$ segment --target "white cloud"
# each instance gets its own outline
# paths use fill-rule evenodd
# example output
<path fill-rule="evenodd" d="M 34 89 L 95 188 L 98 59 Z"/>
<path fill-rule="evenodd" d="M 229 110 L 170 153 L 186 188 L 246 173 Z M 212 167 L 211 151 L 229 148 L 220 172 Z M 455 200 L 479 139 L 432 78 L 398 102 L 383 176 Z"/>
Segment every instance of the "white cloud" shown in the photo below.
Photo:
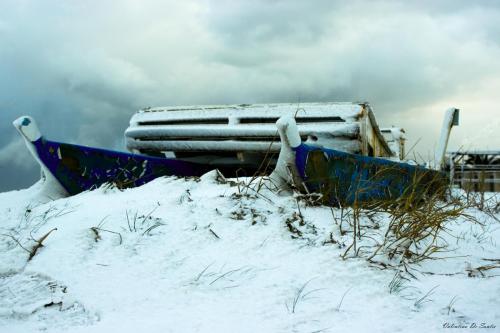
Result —
<path fill-rule="evenodd" d="M 33 167 L 34 161 L 29 152 L 22 139 L 17 137 L 16 139 L 12 140 L 5 146 L 0 149 L 0 166 L 4 166 L 8 165 L 15 168 L 28 169 Z"/>
<path fill-rule="evenodd" d="M 410 137 L 409 145 L 422 138 L 417 148 L 424 156 L 432 147 L 440 127 L 442 111 L 449 106 L 463 108 L 462 127 L 453 134 L 451 144 L 455 146 L 483 128 L 482 120 L 498 117 L 497 111 L 500 70 L 500 7 L 491 2 L 445 1 L 394 2 L 390 1 L 140 1 L 105 2 L 94 0 L 82 2 L 33 1 L 6 1 L 0 3 L 0 106 L 2 114 L 0 133 L 10 133 L 10 119 L 26 113 L 34 114 L 49 137 L 102 146 L 116 146 L 133 112 L 143 106 L 210 103 L 235 103 L 338 100 L 367 100 L 372 104 L 382 125 L 404 125 Z M 494 134 L 488 142 L 490 147 L 500 146 L 500 140 Z M 8 138 L 0 135 L 0 144 Z M 467 118 L 471 111 L 478 116 Z"/>

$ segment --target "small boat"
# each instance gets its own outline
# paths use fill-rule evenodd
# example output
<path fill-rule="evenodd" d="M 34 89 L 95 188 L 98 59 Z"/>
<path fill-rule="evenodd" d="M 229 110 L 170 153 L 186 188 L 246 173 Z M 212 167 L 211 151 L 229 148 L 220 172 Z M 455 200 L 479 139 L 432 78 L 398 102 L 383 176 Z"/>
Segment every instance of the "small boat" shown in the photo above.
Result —
<path fill-rule="evenodd" d="M 417 165 L 380 158 L 353 154 L 337 150 L 306 144 L 301 139 L 295 121 L 292 117 L 283 117 L 278 120 L 277 124 L 282 144 L 277 167 L 270 177 L 279 183 L 292 183 L 305 192 L 321 194 L 321 203 L 333 206 L 367 205 L 386 202 L 392 202 L 399 198 L 409 198 L 413 201 L 419 201 L 430 195 L 442 195 L 449 184 L 448 176 L 444 172 Z M 451 127 L 458 122 L 458 109 L 450 109 L 445 118 L 444 133 L 442 137 L 445 143 L 441 145 L 445 151 Z"/>
<path fill-rule="evenodd" d="M 351 206 L 357 204 L 366 204 L 384 202 L 402 197 L 422 198 L 429 195 L 440 193 L 448 186 L 448 178 L 445 173 L 420 166 L 374 157 L 356 155 L 332 149 L 324 149 L 307 145 L 303 143 L 295 148 L 297 169 L 308 191 L 323 194 L 322 202 L 329 205 L 338 206 Z"/>
<path fill-rule="evenodd" d="M 35 122 L 31 117 L 23 116 L 14 121 L 14 125 L 23 137 L 28 148 L 41 167 L 44 179 L 62 196 L 67 195 L 74 195 L 84 191 L 94 189 L 106 183 L 113 184 L 120 188 L 140 186 L 158 177 L 174 175 L 179 176 L 199 176 L 211 170 L 208 165 L 174 159 L 154 157 L 64 143 L 47 140 L 41 134 Z"/>

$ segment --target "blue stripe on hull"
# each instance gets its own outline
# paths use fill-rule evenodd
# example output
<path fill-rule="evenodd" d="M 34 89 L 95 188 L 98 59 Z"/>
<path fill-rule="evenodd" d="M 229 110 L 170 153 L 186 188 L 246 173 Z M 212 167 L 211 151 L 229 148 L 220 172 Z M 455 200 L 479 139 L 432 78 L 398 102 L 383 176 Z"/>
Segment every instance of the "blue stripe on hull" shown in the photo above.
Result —
<path fill-rule="evenodd" d="M 35 146 L 39 158 L 65 189 L 72 195 L 98 187 L 105 183 L 112 183 L 122 188 L 140 186 L 158 177 L 171 175 L 182 176 L 199 176 L 209 171 L 209 166 L 173 159 L 159 158 L 95 148 L 50 141 L 41 138 L 31 143 Z"/>

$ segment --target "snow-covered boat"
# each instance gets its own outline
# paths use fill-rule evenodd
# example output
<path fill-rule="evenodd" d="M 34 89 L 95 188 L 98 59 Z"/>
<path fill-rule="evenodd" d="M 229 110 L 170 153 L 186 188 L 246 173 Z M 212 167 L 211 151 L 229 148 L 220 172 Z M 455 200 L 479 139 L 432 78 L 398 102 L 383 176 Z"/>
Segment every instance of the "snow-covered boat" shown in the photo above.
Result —
<path fill-rule="evenodd" d="M 369 103 L 361 102 L 324 102 L 320 103 L 288 103 L 178 106 L 152 107 L 140 110 L 132 116 L 129 127 L 125 130 L 126 147 L 131 152 L 154 156 L 174 157 L 209 163 L 218 168 L 224 167 L 243 168 L 249 176 L 258 171 L 262 173 L 261 164 L 268 165 L 270 170 L 275 167 L 281 145 L 275 124 L 280 117 L 293 115 L 297 123 L 299 134 L 304 142 L 356 154 L 379 157 L 397 157 L 388 144 L 376 121 L 373 110 Z"/>
<path fill-rule="evenodd" d="M 133 187 L 142 185 L 158 177 L 167 175 L 188 176 L 199 176 L 210 170 L 207 165 L 174 159 L 160 158 L 96 148 L 51 141 L 44 138 L 41 134 L 35 122 L 31 117 L 23 116 L 14 121 L 14 125 L 23 137 L 28 148 L 41 167 L 43 176 L 53 191 L 60 195 L 72 195 L 98 187 L 105 183 L 113 183 L 119 187 Z"/>
<path fill-rule="evenodd" d="M 292 117 L 282 117 L 277 123 L 282 143 L 282 147 L 277 167 L 271 177 L 275 180 L 282 183 L 294 183 L 297 188 L 309 193 L 316 193 L 321 194 L 321 203 L 336 206 L 364 205 L 377 202 L 392 200 L 405 196 L 419 200 L 428 195 L 443 193 L 449 182 L 447 176 L 444 172 L 417 165 L 380 158 L 349 153 L 338 150 L 312 145 L 302 142 L 295 121 Z M 453 114 L 459 110 L 453 109 Z"/>
<path fill-rule="evenodd" d="M 292 183 L 301 185 L 301 189 L 310 192 L 318 192 L 323 194 L 323 202 L 332 205 L 349 205 L 377 200 L 388 200 L 410 193 L 435 192 L 447 184 L 447 178 L 442 172 L 398 161 L 397 155 L 390 150 L 375 122 L 370 109 L 364 105 L 358 110 L 350 106 L 346 114 L 351 116 L 351 124 L 337 124 L 332 126 L 341 128 L 340 133 L 351 133 L 358 136 L 360 130 L 363 134 L 359 142 L 361 155 L 336 149 L 334 144 L 344 142 L 332 134 L 325 140 L 312 140 L 303 141 L 304 136 L 299 129 L 293 116 L 282 116 L 276 123 L 281 141 L 279 146 L 280 152 L 271 178 L 286 186 Z M 29 149 L 41 167 L 44 178 L 63 195 L 73 195 L 99 186 L 106 183 L 112 183 L 121 188 L 138 186 L 161 176 L 199 176 L 219 166 L 203 159 L 186 160 L 178 158 L 159 157 L 101 149 L 51 141 L 43 138 L 33 119 L 26 116 L 14 121 L 14 125 L 22 135 Z M 458 121 L 458 109 L 449 109 L 446 116 L 439 148 L 436 157 L 437 170 L 441 164 L 452 125 Z M 144 128 L 136 129 L 134 133 L 141 133 L 143 138 L 165 134 L 165 128 L 153 127 L 144 132 Z M 377 157 L 384 154 L 393 159 Z M 326 129 L 322 129 L 323 135 L 329 134 Z M 243 131 L 241 127 L 234 132 Z M 231 143 L 225 142 L 222 147 Z M 129 129 L 128 134 L 134 131 Z"/>

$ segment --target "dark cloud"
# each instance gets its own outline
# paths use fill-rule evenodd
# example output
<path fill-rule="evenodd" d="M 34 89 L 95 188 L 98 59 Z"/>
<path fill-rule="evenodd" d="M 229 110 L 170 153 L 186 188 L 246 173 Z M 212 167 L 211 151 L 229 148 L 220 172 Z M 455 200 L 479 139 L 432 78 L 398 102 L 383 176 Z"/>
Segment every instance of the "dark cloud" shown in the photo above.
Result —
<path fill-rule="evenodd" d="M 10 122 L 22 114 L 32 114 L 50 138 L 84 144 L 123 149 L 123 132 L 131 115 L 140 107 L 160 105 L 319 101 L 370 101 L 382 125 L 402 125 L 408 130 L 411 145 L 420 138 L 416 151 L 425 156 L 434 149 L 443 110 L 451 105 L 463 108 L 463 124 L 452 138 L 451 146 L 498 148 L 500 141 L 499 133 L 482 131 L 484 123 L 497 117 L 498 91 L 500 87 L 500 7 L 497 1 L 313 1 L 143 1 L 100 2 L 16 1 L 5 0 L 0 5 L 0 190 L 24 186 L 36 178 L 35 166 L 26 153 L 12 155 L 20 146 Z M 480 135 L 488 133 L 487 141 Z"/>

